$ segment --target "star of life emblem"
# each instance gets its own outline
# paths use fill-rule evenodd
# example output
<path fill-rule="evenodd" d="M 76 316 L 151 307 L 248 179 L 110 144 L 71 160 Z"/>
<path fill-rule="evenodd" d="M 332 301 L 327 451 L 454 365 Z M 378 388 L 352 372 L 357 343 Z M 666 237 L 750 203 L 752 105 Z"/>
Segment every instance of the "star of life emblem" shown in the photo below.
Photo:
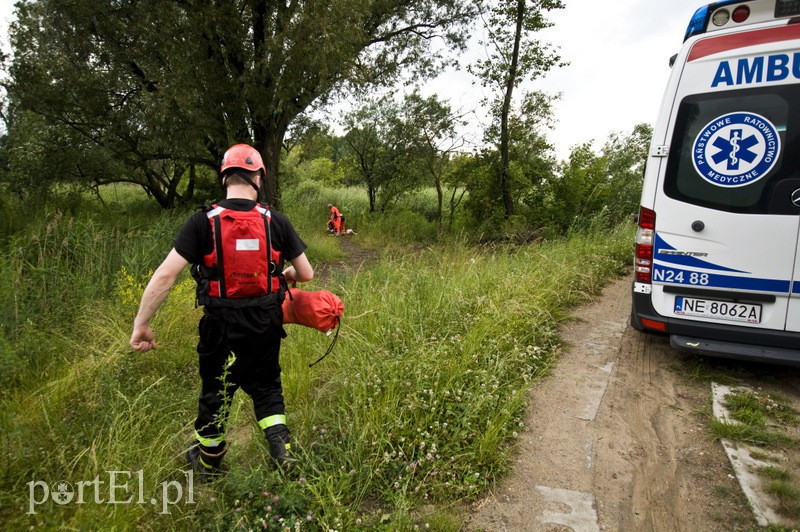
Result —
<path fill-rule="evenodd" d="M 745 112 L 734 112 L 716 118 L 704 126 L 696 138 L 693 147 L 692 158 L 695 169 L 702 178 L 714 185 L 729 188 L 739 187 L 751 184 L 763 178 L 775 165 L 779 157 L 781 145 L 778 129 L 769 119 L 755 113 Z"/>

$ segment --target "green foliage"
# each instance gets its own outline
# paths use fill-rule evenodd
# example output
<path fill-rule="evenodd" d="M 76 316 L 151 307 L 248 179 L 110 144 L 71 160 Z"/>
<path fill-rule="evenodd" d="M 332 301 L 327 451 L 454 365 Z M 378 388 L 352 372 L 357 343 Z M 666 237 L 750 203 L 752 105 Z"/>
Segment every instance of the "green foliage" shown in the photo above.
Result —
<path fill-rule="evenodd" d="M 481 79 L 484 86 L 504 94 L 508 83 L 518 86 L 526 79 L 536 79 L 558 64 L 561 58 L 548 44 L 538 41 L 535 37 L 538 32 L 553 25 L 545 17 L 546 12 L 564 8 L 564 4 L 559 0 L 544 0 L 531 4 L 512 2 L 502 2 L 489 5 L 484 19 L 487 35 L 481 44 L 489 54 L 468 67 L 469 71 Z M 517 58 L 511 53 L 518 47 Z M 516 72 L 511 70 L 514 62 Z M 521 26 L 517 33 L 517 23 Z"/>
<path fill-rule="evenodd" d="M 602 152 L 607 161 L 609 179 L 612 181 L 612 192 L 609 196 L 606 206 L 610 213 L 615 213 L 615 220 L 620 220 L 626 216 L 638 213 L 642 184 L 648 152 L 653 131 L 651 126 L 647 124 L 637 124 L 629 135 L 612 134 L 605 144 Z"/>
<path fill-rule="evenodd" d="M 407 245 L 411 244 L 422 245 L 434 243 L 437 237 L 437 224 L 428 220 L 422 215 L 415 212 L 404 210 L 393 210 L 380 215 L 374 215 L 362 218 L 359 228 L 359 240 L 371 247 L 377 248 Z M 391 240 L 387 242 L 386 235 L 392 235 Z"/>
<path fill-rule="evenodd" d="M 787 481 L 791 480 L 791 473 L 784 469 L 773 466 L 762 466 L 757 469 L 758 473 L 763 476 L 771 480 L 783 481 Z"/>
<path fill-rule="evenodd" d="M 322 157 L 301 162 L 295 167 L 294 172 L 296 179 L 300 182 L 313 181 L 321 184 L 325 186 L 335 186 L 341 183 L 344 177 L 343 171 L 329 158 Z"/>
<path fill-rule="evenodd" d="M 545 193 L 543 188 L 555 178 L 556 161 L 543 130 L 553 121 L 552 108 L 553 97 L 537 92 L 527 93 L 520 106 L 511 110 L 508 119 L 508 163 L 503 171 L 502 154 L 495 150 L 486 150 L 469 165 L 461 167 L 461 173 L 468 168 L 467 189 L 469 193 L 464 206 L 471 215 L 479 231 L 484 233 L 504 224 L 510 216 L 505 205 L 501 181 L 497 177 L 504 172 L 508 195 L 513 200 L 515 213 L 528 221 L 534 227 L 542 226 L 539 219 L 541 199 Z M 493 144 L 499 143 L 501 132 L 496 123 L 486 131 L 486 138 Z"/>
<path fill-rule="evenodd" d="M 9 187 L 0 183 L 0 212 L 2 212 L 2 216 L 0 216 L 0 242 L 4 242 L 13 234 L 25 227 L 31 221 L 30 212 L 26 210 L 26 203 L 19 201 L 19 199 L 10 195 Z"/>
<path fill-rule="evenodd" d="M 493 92 L 493 99 L 488 95 L 484 100 L 484 104 L 490 104 L 494 126 L 487 131 L 486 139 L 495 145 L 499 160 L 494 173 L 495 180 L 502 203 L 502 214 L 507 218 L 515 214 L 515 199 L 512 189 L 510 176 L 511 150 L 515 142 L 512 131 L 514 91 L 524 80 L 537 78 L 559 64 L 560 58 L 550 46 L 542 43 L 534 38 L 536 32 L 553 25 L 544 18 L 546 11 L 563 8 L 564 4 L 559 0 L 541 0 L 532 4 L 521 0 L 516 2 L 488 3 L 483 19 L 488 36 L 480 43 L 488 53 L 486 57 L 469 66 L 468 70 L 480 78 L 483 84 Z M 525 101 L 537 100 L 547 102 L 548 97 L 538 98 L 529 94 Z M 543 111 L 547 110 L 547 105 L 534 105 Z"/>
<path fill-rule="evenodd" d="M 590 143 L 574 147 L 562 171 L 561 177 L 552 181 L 547 189 L 546 202 L 542 205 L 543 225 L 551 225 L 563 230 L 580 223 L 604 208 L 607 198 L 612 191 L 603 158 L 595 154 Z"/>
<path fill-rule="evenodd" d="M 335 161 L 337 157 L 336 145 L 338 140 L 330 131 L 330 126 L 318 120 L 311 119 L 306 114 L 300 114 L 291 124 L 283 143 L 284 154 L 290 157 L 294 155 L 298 164 L 312 159 L 327 158 Z M 300 148 L 299 153 L 295 154 L 296 148 Z"/>
<path fill-rule="evenodd" d="M 356 184 L 362 184 L 366 187 L 370 212 L 384 211 L 405 194 L 422 186 L 424 174 L 421 170 L 421 161 L 416 155 L 414 143 L 410 132 L 413 128 L 414 120 L 406 120 L 399 104 L 390 98 L 386 97 L 371 100 L 360 108 L 353 111 L 345 117 L 345 125 L 347 132 L 344 137 L 346 150 L 342 163 L 349 181 Z"/>
<path fill-rule="evenodd" d="M 434 219 L 441 230 L 444 216 L 445 188 L 451 159 L 464 144 L 463 139 L 457 134 L 457 127 L 463 125 L 463 121 L 455 117 L 448 105 L 438 100 L 436 96 L 424 98 L 416 91 L 405 97 L 402 109 L 407 140 L 415 158 L 419 161 L 418 167 L 436 191 L 436 208 Z"/>
<path fill-rule="evenodd" d="M 793 519 L 800 519 L 800 490 L 794 485 L 784 480 L 777 479 L 768 481 L 765 491 L 777 499 L 780 506 L 781 513 Z"/>
<path fill-rule="evenodd" d="M 796 447 L 798 442 L 785 434 L 772 431 L 757 425 L 735 424 L 725 423 L 716 419 L 711 421 L 710 429 L 713 436 L 718 439 L 726 438 L 743 442 L 749 444 L 760 446 L 779 446 Z"/>
<path fill-rule="evenodd" d="M 438 194 L 436 188 L 422 188 L 406 195 L 402 200 L 398 201 L 397 208 L 401 210 L 407 210 L 418 214 L 424 217 L 427 222 L 436 222 L 439 216 L 438 207 Z M 445 198 L 449 195 L 451 191 L 443 186 L 442 193 Z"/>
<path fill-rule="evenodd" d="M 602 215 L 611 226 L 631 217 L 638 212 L 643 174 L 652 128 L 645 124 L 638 124 L 628 136 L 613 134 L 607 141 L 600 154 L 595 153 L 590 142 L 573 148 L 568 160 L 561 167 L 559 175 L 543 181 L 537 193 L 528 196 L 527 203 L 530 208 L 530 220 L 534 226 L 554 228 L 559 233 L 572 227 L 581 225 Z"/>
<path fill-rule="evenodd" d="M 598 233 L 575 234 L 565 241 L 519 246 L 476 247 L 459 241 L 414 250 L 397 247 L 352 274 L 340 269 L 317 281 L 342 296 L 347 308 L 336 350 L 322 364 L 308 369 L 330 340 L 313 330 L 292 326 L 282 349 L 283 379 L 293 434 L 302 459 L 303 477 L 292 481 L 268 467 L 268 451 L 242 394 L 231 404 L 231 444 L 227 473 L 215 483 L 194 487 L 194 503 L 173 505 L 168 515 L 152 504 L 40 504 L 35 515 L 28 515 L 28 482 L 108 480 L 107 471 L 143 471 L 144 495 L 159 494 L 162 481 L 174 481 L 188 491 L 183 454 L 191 436 L 197 390 L 195 338 L 200 309 L 193 309 L 194 287 L 190 278 L 181 278 L 154 320 L 160 350 L 142 354 L 131 353 L 127 345 L 132 318 L 151 268 L 160 261 L 185 213 L 170 213 L 146 223 L 132 211 L 116 223 L 86 206 L 81 216 L 46 215 L 10 242 L 21 269 L 2 264 L 3 290 L 20 284 L 20 272 L 35 275 L 47 293 L 22 292 L 46 316 L 31 312 L 13 328 L 14 341 L 0 333 L 0 357 L 16 366 L 21 358 L 37 358 L 37 368 L 18 367 L 0 399 L 0 430 L 5 450 L 0 459 L 0 499 L 5 527 L 136 528 L 294 528 L 298 522 L 301 530 L 404 530 L 428 523 L 433 529 L 458 530 L 458 517 L 442 511 L 422 512 L 422 508 L 470 499 L 492 486 L 509 467 L 510 450 L 521 429 L 527 389 L 547 371 L 558 352 L 557 327 L 568 307 L 597 292 L 607 279 L 628 269 L 631 226 Z M 287 214 L 301 227 L 306 227 L 319 199 L 331 197 L 357 214 L 368 212 L 365 194 L 308 183 L 295 190 L 297 203 Z M 51 296 L 69 285 L 75 298 L 63 303 Z M 395 226 L 384 228 L 383 241 L 400 240 Z M 420 214 L 397 214 L 423 228 Z M 13 302 L 13 292 L 3 292 L 3 303 Z M 115 194 L 103 190 L 107 202 Z M 63 305 L 61 313 L 47 305 Z"/>
<path fill-rule="evenodd" d="M 52 358 L 60 349 L 44 338 L 46 330 L 52 334 L 68 334 L 74 316 L 81 313 L 82 306 L 111 295 L 117 287 L 117 278 L 126 271 L 147 271 L 154 268 L 167 252 L 180 220 L 156 210 L 141 197 L 138 201 L 147 205 L 133 214 L 122 209 L 87 208 L 88 202 L 72 194 L 72 203 L 56 200 L 56 207 L 36 201 L 14 204 L 10 202 L 9 212 L 18 212 L 17 224 L 3 245 L 3 252 L 0 258 L 0 352 L 9 365 L 9 371 L 3 377 L 16 381 L 24 376 L 35 381 L 36 376 L 48 370 Z M 78 215 L 70 214 L 70 210 L 79 208 L 83 211 Z"/>
<path fill-rule="evenodd" d="M 42 116 L 29 112 L 23 111 L 13 115 L 9 125 L 9 132 L 3 147 L 7 158 L 8 165 L 4 172 L 0 173 L 0 180 L 6 184 L 9 190 L 18 197 L 41 201 L 45 200 L 61 176 L 69 176 L 74 181 L 85 182 L 77 172 L 76 162 L 85 148 L 74 136 L 49 123 Z M 99 153 L 95 153 L 91 161 L 96 161 L 102 157 Z M 70 149 L 65 148 L 69 143 Z"/>
<path fill-rule="evenodd" d="M 123 166 L 124 172 L 100 165 L 86 177 L 96 183 L 127 181 L 139 184 L 163 207 L 172 207 L 182 198 L 177 192 L 190 164 L 216 168 L 225 149 L 235 142 L 251 142 L 264 156 L 275 202 L 280 206 L 279 155 L 284 136 L 291 122 L 313 102 L 392 83 L 402 76 L 431 75 L 439 71 L 446 50 L 463 47 L 466 28 L 475 14 L 471 1 L 425 0 L 410 5 L 403 1 L 327 0 L 285 3 L 228 0 L 217 2 L 163 2 L 159 0 L 70 2 L 41 0 L 17 3 L 16 18 L 9 31 L 13 54 L 8 70 L 10 107 L 42 116 L 48 128 L 34 130 L 39 145 L 51 145 L 56 151 L 69 149 L 77 139 L 79 148 L 69 160 L 73 172 L 60 177 L 66 180 L 103 158 Z M 24 130 L 12 127 L 11 134 L 25 136 Z"/>

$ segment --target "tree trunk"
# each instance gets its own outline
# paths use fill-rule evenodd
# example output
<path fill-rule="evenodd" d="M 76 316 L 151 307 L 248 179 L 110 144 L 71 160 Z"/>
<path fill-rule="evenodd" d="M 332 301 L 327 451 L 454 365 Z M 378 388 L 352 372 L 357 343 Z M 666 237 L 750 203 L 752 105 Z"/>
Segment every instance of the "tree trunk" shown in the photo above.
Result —
<path fill-rule="evenodd" d="M 178 196 L 177 189 L 180 182 L 185 171 L 185 166 L 181 163 L 176 161 L 167 166 L 170 170 L 163 170 L 165 173 L 165 178 L 167 181 L 167 199 L 170 205 L 175 205 Z"/>
<path fill-rule="evenodd" d="M 435 180 L 435 184 L 437 195 L 438 204 L 437 205 L 437 227 L 440 231 L 442 229 L 443 217 L 443 189 L 442 185 L 441 178 L 437 176 Z"/>
<path fill-rule="evenodd" d="M 377 195 L 376 188 L 369 177 L 367 183 L 367 188 L 369 204 L 369 212 L 374 214 L 376 205 L 376 197 Z"/>
<path fill-rule="evenodd" d="M 449 203 L 450 204 L 449 215 L 448 227 L 452 228 L 454 220 L 455 211 L 461 202 L 465 194 L 467 189 L 463 188 L 457 200 L 456 199 L 456 194 L 459 186 L 454 186 L 452 194 Z"/>
<path fill-rule="evenodd" d="M 279 178 L 279 163 L 281 147 L 285 130 L 281 131 L 269 131 L 265 128 L 257 128 L 255 138 L 255 146 L 261 154 L 266 170 L 266 198 L 262 199 L 278 210 L 282 209 L 281 202 L 281 192 Z"/>
<path fill-rule="evenodd" d="M 505 217 L 508 218 L 514 214 L 514 208 L 513 199 L 511 195 L 509 179 L 509 134 L 508 123 L 514 86 L 516 81 L 523 22 L 526 8 L 525 0 L 517 0 L 516 17 L 516 23 L 513 52 L 509 69 L 501 113 L 501 125 L 500 154 L 501 158 L 500 181 L 502 198 L 505 209 Z"/>
<path fill-rule="evenodd" d="M 162 208 L 166 209 L 170 209 L 174 208 L 174 198 L 170 199 L 166 191 L 163 186 L 163 182 L 159 178 L 158 173 L 150 169 L 143 169 L 144 178 L 144 182 L 140 183 L 143 188 L 155 199 Z"/>
<path fill-rule="evenodd" d="M 196 182 L 196 168 L 195 164 L 191 164 L 189 168 L 189 181 L 187 186 L 187 190 L 182 199 L 183 202 L 188 202 L 193 196 L 195 186 Z"/>

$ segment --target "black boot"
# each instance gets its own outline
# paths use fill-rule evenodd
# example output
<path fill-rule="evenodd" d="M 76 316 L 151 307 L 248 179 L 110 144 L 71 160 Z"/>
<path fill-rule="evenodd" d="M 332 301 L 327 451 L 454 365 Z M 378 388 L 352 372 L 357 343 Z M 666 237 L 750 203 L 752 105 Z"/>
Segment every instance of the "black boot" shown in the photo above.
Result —
<path fill-rule="evenodd" d="M 208 447 L 201 445 L 196 439 L 188 449 L 186 455 L 187 461 L 194 471 L 197 479 L 201 482 L 205 482 L 211 480 L 219 474 L 222 460 L 226 452 L 225 442 L 216 447 Z"/>
<path fill-rule="evenodd" d="M 263 429 L 269 445 L 270 456 L 280 469 L 287 473 L 291 473 L 295 472 L 298 466 L 297 459 L 291 454 L 290 434 L 288 428 L 285 424 L 279 424 Z"/>

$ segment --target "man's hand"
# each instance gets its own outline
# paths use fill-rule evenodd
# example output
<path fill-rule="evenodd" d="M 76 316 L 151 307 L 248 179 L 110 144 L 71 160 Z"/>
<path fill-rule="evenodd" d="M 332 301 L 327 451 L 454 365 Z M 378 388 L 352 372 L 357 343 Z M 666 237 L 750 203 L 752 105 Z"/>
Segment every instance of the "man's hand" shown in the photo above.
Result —
<path fill-rule="evenodd" d="M 130 344 L 133 349 L 140 352 L 145 352 L 158 347 L 154 338 L 154 334 L 149 324 L 151 318 L 166 298 L 181 270 L 189 263 L 173 248 L 155 272 L 145 288 L 137 315 L 134 321 L 134 326 Z"/>
<path fill-rule="evenodd" d="M 139 352 L 145 352 L 153 349 L 157 349 L 157 344 L 155 340 L 153 332 L 149 325 L 134 325 L 133 333 L 130 340 L 130 344 L 133 349 Z"/>

